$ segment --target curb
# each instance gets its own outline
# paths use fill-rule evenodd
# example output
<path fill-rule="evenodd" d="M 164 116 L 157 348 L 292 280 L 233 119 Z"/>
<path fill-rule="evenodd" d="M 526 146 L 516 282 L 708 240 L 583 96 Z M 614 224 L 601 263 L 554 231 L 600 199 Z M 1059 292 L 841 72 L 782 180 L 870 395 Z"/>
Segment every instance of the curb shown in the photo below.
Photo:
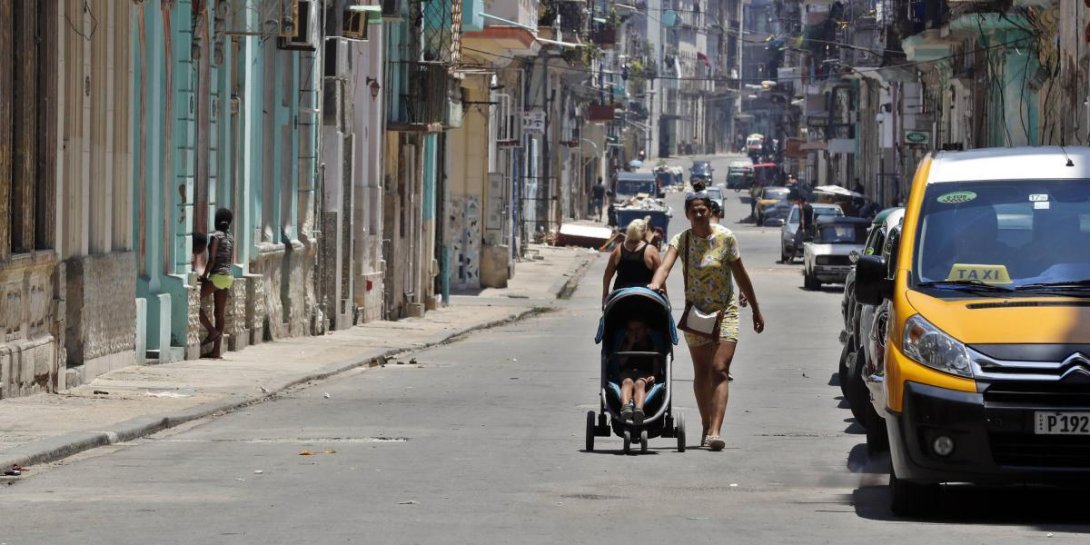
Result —
<path fill-rule="evenodd" d="M 598 258 L 598 254 L 587 254 L 580 258 L 577 262 L 564 276 L 550 287 L 550 293 L 554 293 L 556 298 L 564 300 L 569 299 L 577 288 L 582 278 L 588 270 L 591 263 Z"/>
<path fill-rule="evenodd" d="M 80 431 L 43 439 L 9 449 L 0 455 L 0 468 L 48 464 L 88 450 L 121 442 L 127 442 L 212 415 L 229 413 L 270 399 L 289 389 L 314 381 L 320 381 L 360 367 L 377 367 L 400 353 L 429 349 L 455 342 L 472 333 L 513 323 L 542 312 L 540 308 L 529 307 L 513 313 L 504 318 L 453 331 L 443 338 L 415 346 L 391 348 L 372 354 L 333 362 L 323 368 L 304 375 L 259 395 L 207 403 L 171 413 L 136 417 L 113 425 L 102 431 Z M 566 274 L 566 278 L 549 289 L 559 299 L 568 299 L 596 256 L 583 258 Z"/>

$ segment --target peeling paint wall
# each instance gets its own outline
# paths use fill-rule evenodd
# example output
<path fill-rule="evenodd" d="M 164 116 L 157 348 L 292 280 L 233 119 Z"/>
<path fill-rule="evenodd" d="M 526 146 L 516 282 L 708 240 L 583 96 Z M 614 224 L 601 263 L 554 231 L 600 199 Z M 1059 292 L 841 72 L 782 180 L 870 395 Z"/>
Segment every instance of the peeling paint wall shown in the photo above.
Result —
<path fill-rule="evenodd" d="M 480 268 L 482 231 L 480 198 L 473 196 L 451 196 L 449 206 L 448 227 L 451 234 L 450 245 L 453 258 L 451 286 L 457 289 L 476 289 L 480 287 Z"/>

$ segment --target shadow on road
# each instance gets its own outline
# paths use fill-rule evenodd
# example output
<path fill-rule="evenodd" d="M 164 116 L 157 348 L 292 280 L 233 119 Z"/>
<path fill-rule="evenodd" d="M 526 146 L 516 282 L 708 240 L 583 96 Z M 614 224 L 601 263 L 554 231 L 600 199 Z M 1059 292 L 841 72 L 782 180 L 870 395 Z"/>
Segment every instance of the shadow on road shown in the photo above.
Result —
<path fill-rule="evenodd" d="M 961 485 L 946 485 L 936 499 L 932 516 L 915 519 L 928 522 L 951 522 L 963 524 L 1016 525 L 1034 526 L 1044 532 L 1051 531 L 1090 533 L 1090 526 L 1087 522 L 1085 502 L 1087 490 L 1059 489 L 1040 487 L 1008 487 L 1002 488 Z M 853 501 L 858 517 L 874 520 L 903 520 L 889 510 L 890 498 L 889 486 L 862 486 L 853 492 Z"/>
<path fill-rule="evenodd" d="M 827 385 L 830 386 L 840 386 L 840 380 L 839 373 L 835 372 L 831 374 L 831 377 Z"/>
<path fill-rule="evenodd" d="M 861 435 L 866 433 L 866 429 L 861 425 L 853 418 L 844 420 L 851 423 L 849 425 L 844 431 L 844 433 L 854 435 Z"/>
<path fill-rule="evenodd" d="M 619 447 L 616 450 L 610 449 L 605 450 L 596 448 L 594 451 L 588 451 L 584 449 L 580 449 L 579 452 L 586 454 L 611 455 L 616 456 L 640 456 L 659 455 L 661 450 L 662 452 L 676 451 L 676 447 L 653 447 L 649 446 L 647 453 L 640 453 L 638 447 L 634 448 L 628 455 L 624 453 L 623 448 Z"/>
<path fill-rule="evenodd" d="M 991 487 L 957 484 L 944 486 L 935 499 L 933 515 L 916 519 L 927 522 L 951 522 L 965 524 L 995 524 L 1036 526 L 1042 531 L 1054 531 L 1090 533 L 1090 526 L 1086 513 L 1085 500 L 1088 489 L 1064 489 L 1036 486 Z M 888 485 L 890 462 L 888 454 L 869 456 L 865 442 L 854 446 L 848 453 L 847 468 L 854 474 L 860 475 L 860 485 L 854 491 L 852 496 L 856 514 L 865 519 L 889 521 L 905 519 L 892 513 L 890 509 L 891 497 Z"/>

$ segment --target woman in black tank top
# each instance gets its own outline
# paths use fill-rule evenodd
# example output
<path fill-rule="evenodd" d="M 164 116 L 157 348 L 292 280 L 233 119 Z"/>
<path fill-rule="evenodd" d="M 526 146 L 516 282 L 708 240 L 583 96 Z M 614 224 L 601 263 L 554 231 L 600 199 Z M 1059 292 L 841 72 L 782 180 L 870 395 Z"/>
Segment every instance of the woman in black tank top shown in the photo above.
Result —
<path fill-rule="evenodd" d="M 611 281 L 613 290 L 631 287 L 647 286 L 651 281 L 655 271 L 661 262 L 661 258 L 657 249 L 647 242 L 650 234 L 649 225 L 649 218 L 633 220 L 628 226 L 624 243 L 617 246 L 611 255 L 604 274 L 602 300 L 604 305 L 610 291 Z"/>

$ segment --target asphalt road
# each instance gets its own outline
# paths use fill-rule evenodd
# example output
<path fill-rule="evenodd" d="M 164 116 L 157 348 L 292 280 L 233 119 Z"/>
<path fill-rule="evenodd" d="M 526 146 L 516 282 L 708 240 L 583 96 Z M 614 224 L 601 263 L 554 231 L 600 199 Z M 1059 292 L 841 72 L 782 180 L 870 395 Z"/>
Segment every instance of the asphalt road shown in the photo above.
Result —
<path fill-rule="evenodd" d="M 485 543 L 554 544 L 635 540 L 641 543 L 989 543 L 1087 543 L 1085 500 L 1038 490 L 949 489 L 938 518 L 920 521 L 899 520 L 889 513 L 884 461 L 866 459 L 863 436 L 842 404 L 833 378 L 839 353 L 840 295 L 834 287 L 820 292 L 802 291 L 799 266 L 776 265 L 778 231 L 738 223 L 749 208 L 731 193 L 723 223 L 736 232 L 768 324 L 765 334 L 755 335 L 745 310 L 725 431 L 727 450 L 718 453 L 696 448 L 678 454 L 671 439 L 652 440 L 649 455 L 623 456 L 619 438 L 599 438 L 595 453 L 583 452 L 585 411 L 596 408 L 598 348 L 592 341 L 598 318 L 603 259 L 592 267 L 571 300 L 558 310 L 403 358 L 404 364 L 354 372 L 292 392 L 274 401 L 134 442 L 96 451 L 35 472 L 0 491 L 0 544 L 21 544 L 418 543 L 422 544 Z M 675 407 L 699 423 L 691 392 L 691 363 L 682 345 L 675 364 Z M 673 195 L 675 229 L 684 227 L 680 194 Z M 681 293 L 680 275 L 670 277 L 671 293 Z M 726 176 L 725 159 L 718 159 L 716 177 Z M 699 441 L 699 430 L 690 427 L 690 447 Z"/>

